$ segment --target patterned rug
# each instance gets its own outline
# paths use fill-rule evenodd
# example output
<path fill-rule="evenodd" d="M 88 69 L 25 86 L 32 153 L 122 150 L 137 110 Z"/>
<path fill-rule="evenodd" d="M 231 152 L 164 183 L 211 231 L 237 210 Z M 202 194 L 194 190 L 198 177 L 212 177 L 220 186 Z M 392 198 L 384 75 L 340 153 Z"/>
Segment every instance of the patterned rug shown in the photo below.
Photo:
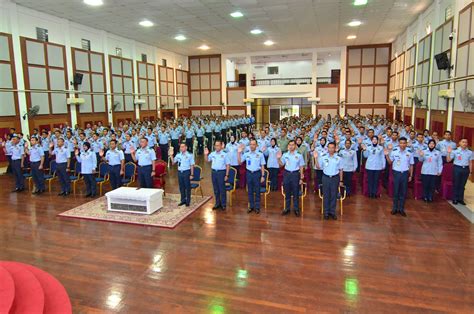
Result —
<path fill-rule="evenodd" d="M 208 201 L 212 197 L 208 196 L 201 197 L 193 195 L 189 207 L 183 206 L 177 207 L 180 200 L 180 195 L 176 194 L 166 194 L 163 198 L 163 207 L 151 215 L 127 213 L 111 212 L 107 211 L 107 200 L 105 196 L 99 198 L 87 203 L 81 205 L 58 215 L 64 217 L 123 223 L 166 228 L 174 228 L 187 217 Z"/>

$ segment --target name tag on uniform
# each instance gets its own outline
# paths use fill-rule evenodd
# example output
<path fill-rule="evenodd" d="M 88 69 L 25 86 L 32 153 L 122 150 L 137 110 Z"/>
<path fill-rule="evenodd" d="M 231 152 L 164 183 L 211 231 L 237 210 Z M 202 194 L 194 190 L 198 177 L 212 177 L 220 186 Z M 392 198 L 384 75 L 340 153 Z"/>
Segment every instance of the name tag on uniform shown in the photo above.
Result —
<path fill-rule="evenodd" d="M 461 161 L 462 159 L 462 155 L 458 155 L 458 160 Z"/>
<path fill-rule="evenodd" d="M 251 164 L 251 160 L 249 157 L 247 160 L 247 165 L 250 166 Z"/>
<path fill-rule="evenodd" d="M 429 164 L 430 163 L 432 162 L 432 158 L 430 156 L 428 159 Z"/>

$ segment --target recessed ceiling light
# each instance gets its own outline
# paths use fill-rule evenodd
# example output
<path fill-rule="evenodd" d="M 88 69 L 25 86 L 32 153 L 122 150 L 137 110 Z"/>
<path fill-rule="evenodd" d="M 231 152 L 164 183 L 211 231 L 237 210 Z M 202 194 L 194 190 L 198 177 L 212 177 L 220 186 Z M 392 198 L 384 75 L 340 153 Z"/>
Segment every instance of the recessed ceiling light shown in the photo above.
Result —
<path fill-rule="evenodd" d="M 257 35 L 263 33 L 263 31 L 259 29 L 254 29 L 249 32 L 252 34 Z"/>
<path fill-rule="evenodd" d="M 361 25 L 362 23 L 362 22 L 358 20 L 354 20 L 350 22 L 347 25 L 351 27 L 356 27 Z"/>
<path fill-rule="evenodd" d="M 238 18 L 243 17 L 243 15 L 240 11 L 236 11 L 231 13 L 230 12 L 230 16 L 232 16 L 234 18 Z"/>
<path fill-rule="evenodd" d="M 103 5 L 103 0 L 83 0 L 84 3 L 91 6 L 98 6 Z"/>
<path fill-rule="evenodd" d="M 198 48 L 198 49 L 205 50 L 209 50 L 210 48 L 210 47 L 204 44 L 199 47 Z"/>
<path fill-rule="evenodd" d="M 358 37 L 354 35 L 350 35 L 346 37 L 348 38 L 346 39 L 353 40 L 351 39 L 355 39 Z"/>
<path fill-rule="evenodd" d="M 274 42 L 270 40 L 268 40 L 264 42 L 264 45 L 269 46 L 275 45 L 274 44 Z"/>
<path fill-rule="evenodd" d="M 184 35 L 178 35 L 174 38 L 179 41 L 183 41 L 187 39 Z"/>
<path fill-rule="evenodd" d="M 354 3 L 355 7 L 356 6 L 366 5 L 368 1 L 366 0 L 355 0 Z"/>
<path fill-rule="evenodd" d="M 148 20 L 144 20 L 140 22 L 139 21 L 139 25 L 143 26 L 144 27 L 151 27 L 155 24 L 154 23 Z"/>

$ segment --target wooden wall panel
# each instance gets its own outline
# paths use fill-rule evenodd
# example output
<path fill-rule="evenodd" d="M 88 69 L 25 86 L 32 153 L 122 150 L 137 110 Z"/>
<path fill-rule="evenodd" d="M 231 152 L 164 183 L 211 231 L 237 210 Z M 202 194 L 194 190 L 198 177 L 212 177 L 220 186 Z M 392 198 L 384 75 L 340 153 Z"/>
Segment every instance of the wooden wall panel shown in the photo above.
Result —
<path fill-rule="evenodd" d="M 12 106 L 11 110 L 13 114 L 0 117 L 0 128 L 9 128 L 13 127 L 17 130 L 20 130 L 21 125 L 20 120 L 20 115 L 18 101 L 18 92 L 4 92 L 3 91 L 4 95 L 8 95 L 8 97 L 0 97 L 0 106 Z M 6 82 L 0 82 L 0 88 L 15 90 L 17 89 L 17 81 L 14 62 L 15 58 L 13 51 L 12 35 L 4 33 L 0 33 L 0 39 L 2 39 L 2 43 L 6 43 L 5 47 L 2 48 L 7 52 L 8 56 L 0 58 L 0 64 L 10 68 L 11 85 L 7 86 Z M 1 101 L 7 101 L 6 99 L 13 100 L 13 104 L 11 103 L 1 103 Z"/>
<path fill-rule="evenodd" d="M 191 56 L 188 58 L 189 62 L 190 88 L 190 102 L 191 106 L 213 106 L 220 107 L 222 99 L 221 78 L 222 69 L 221 68 L 221 55 L 206 55 L 202 56 Z M 214 111 L 216 112 L 221 108 L 215 108 Z"/>

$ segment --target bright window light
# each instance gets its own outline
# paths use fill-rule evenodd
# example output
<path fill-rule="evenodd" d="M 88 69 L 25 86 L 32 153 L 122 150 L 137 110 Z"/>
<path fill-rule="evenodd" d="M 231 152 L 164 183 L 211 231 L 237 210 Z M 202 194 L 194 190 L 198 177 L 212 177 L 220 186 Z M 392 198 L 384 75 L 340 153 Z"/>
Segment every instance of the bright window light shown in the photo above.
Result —
<path fill-rule="evenodd" d="M 103 0 L 83 0 L 84 3 L 91 6 L 99 6 L 103 5 Z"/>

